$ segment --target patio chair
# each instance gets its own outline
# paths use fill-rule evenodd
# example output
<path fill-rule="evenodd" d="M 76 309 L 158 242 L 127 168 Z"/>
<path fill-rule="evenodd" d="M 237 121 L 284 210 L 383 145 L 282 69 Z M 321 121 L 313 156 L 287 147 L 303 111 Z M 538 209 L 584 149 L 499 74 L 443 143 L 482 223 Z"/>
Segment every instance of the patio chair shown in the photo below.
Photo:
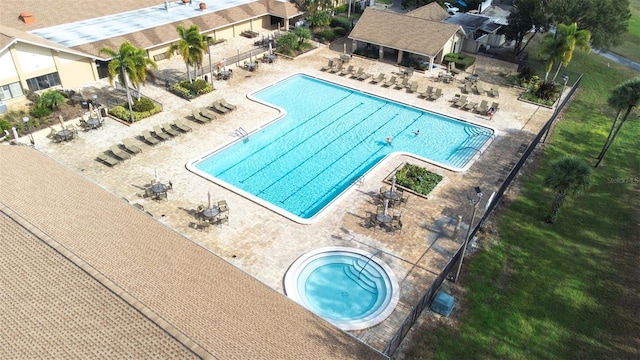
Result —
<path fill-rule="evenodd" d="M 359 67 L 357 71 L 351 73 L 351 78 L 357 79 L 358 78 L 362 75 L 364 74 L 364 69 L 361 67 Z"/>
<path fill-rule="evenodd" d="M 475 102 L 470 101 L 468 102 L 462 106 L 462 109 L 468 111 L 473 110 L 477 105 L 477 103 Z"/>
<path fill-rule="evenodd" d="M 433 92 L 433 86 L 428 86 L 426 90 L 421 92 L 418 92 L 418 97 L 424 98 L 428 98 Z"/>
<path fill-rule="evenodd" d="M 479 95 L 484 95 L 487 91 L 485 90 L 480 82 L 477 82 L 476 85 L 476 90 Z"/>
<path fill-rule="evenodd" d="M 489 107 L 493 108 L 494 112 L 494 113 L 498 111 L 499 103 L 495 102 L 492 102 L 491 106 Z"/>
<path fill-rule="evenodd" d="M 122 160 L 126 160 L 131 159 L 131 155 L 126 152 L 122 150 L 116 145 L 111 145 L 109 148 L 109 149 L 113 154 L 115 157 Z"/>
<path fill-rule="evenodd" d="M 160 125 L 155 125 L 153 128 L 153 132 L 155 136 L 163 140 L 167 140 L 171 139 L 171 137 L 163 131 Z"/>
<path fill-rule="evenodd" d="M 142 149 L 134 144 L 133 143 L 132 139 L 128 138 L 126 138 L 122 140 L 124 146 L 126 150 L 130 152 L 130 153 L 137 154 L 143 151 L 142 150 Z"/>
<path fill-rule="evenodd" d="M 227 204 L 226 200 L 222 200 L 217 202 L 217 206 L 220 212 L 221 213 L 225 212 L 229 212 L 229 208 Z"/>
<path fill-rule="evenodd" d="M 118 164 L 119 162 L 119 160 L 105 154 L 99 154 L 98 157 L 99 160 L 112 167 Z"/>
<path fill-rule="evenodd" d="M 374 230 L 375 231 L 377 227 L 378 227 L 382 224 L 378 221 L 376 214 L 371 214 L 369 218 L 367 220 L 365 224 L 365 227 L 369 228 L 373 228 Z"/>
<path fill-rule="evenodd" d="M 464 87 L 464 92 L 467 94 L 472 94 L 473 92 L 471 85 L 469 82 L 465 82 Z"/>
<path fill-rule="evenodd" d="M 377 77 L 372 78 L 372 81 L 371 79 L 370 83 L 375 84 L 379 83 L 384 81 L 386 75 L 385 74 L 381 72 Z"/>
<path fill-rule="evenodd" d="M 393 88 L 398 89 L 406 88 L 409 83 L 409 77 L 403 77 L 402 81 L 400 82 L 396 82 L 395 87 Z"/>
<path fill-rule="evenodd" d="M 174 124 L 180 131 L 187 132 L 192 131 L 192 128 L 187 125 L 183 123 L 181 119 L 176 119 L 174 120 Z"/>
<path fill-rule="evenodd" d="M 441 88 L 437 88 L 434 93 L 431 94 L 428 98 L 428 100 L 432 100 L 432 101 L 436 100 L 442 96 L 442 90 Z"/>
<path fill-rule="evenodd" d="M 57 132 L 54 128 L 50 126 L 50 132 L 46 137 L 51 139 L 55 139 L 57 134 Z"/>
<path fill-rule="evenodd" d="M 353 65 L 349 65 L 346 69 L 341 70 L 339 73 L 340 76 L 344 76 L 352 73 L 354 68 L 354 66 Z"/>
<path fill-rule="evenodd" d="M 343 64 L 341 61 L 338 65 L 329 70 L 330 73 L 334 73 L 334 74 L 339 72 L 343 70 Z"/>
<path fill-rule="evenodd" d="M 391 231 L 395 234 L 396 232 L 401 233 L 403 228 L 403 224 L 401 220 L 396 220 L 398 221 L 392 221 L 391 226 Z"/>
<path fill-rule="evenodd" d="M 210 229 L 211 223 L 207 220 L 199 220 L 197 224 L 196 223 L 196 228 L 200 230 L 205 230 L 209 231 Z"/>
<path fill-rule="evenodd" d="M 224 107 L 230 110 L 234 110 L 237 109 L 237 106 L 229 103 L 223 98 L 219 98 L 221 99 L 218 99 L 218 103 Z"/>
<path fill-rule="evenodd" d="M 358 79 L 356 80 L 363 81 L 373 76 L 371 75 L 373 74 L 366 73 L 366 72 L 362 74 L 355 79 Z"/>
<path fill-rule="evenodd" d="M 216 113 L 206 108 L 201 108 L 200 111 L 201 115 L 211 120 L 216 120 L 217 118 L 217 117 Z"/>
<path fill-rule="evenodd" d="M 480 104 L 475 108 L 475 112 L 483 115 L 487 113 L 488 108 L 488 104 L 487 100 L 482 100 Z"/>
<path fill-rule="evenodd" d="M 216 101 L 212 104 L 211 108 L 212 108 L 216 111 L 221 114 L 225 114 L 229 112 L 230 110 L 224 107 Z M 203 115 L 207 116 L 206 114 Z"/>
<path fill-rule="evenodd" d="M 490 92 L 491 92 L 491 96 L 498 98 L 499 96 L 499 89 L 497 87 L 493 86 L 492 85 Z"/>
<path fill-rule="evenodd" d="M 407 87 L 407 92 L 412 93 L 416 92 L 418 87 L 418 85 L 417 81 L 413 81 L 410 85 L 411 86 Z"/>
<path fill-rule="evenodd" d="M 457 101 L 453 104 L 454 107 L 458 107 L 460 108 L 466 104 L 467 102 L 467 96 L 465 95 L 461 95 Z"/>
<path fill-rule="evenodd" d="M 229 219 L 228 215 L 223 215 L 225 216 L 220 216 L 214 220 L 217 226 L 222 227 L 222 223 L 223 224 L 227 223 L 225 224 L 229 225 Z"/>
<path fill-rule="evenodd" d="M 168 122 L 166 122 L 162 124 L 162 128 L 165 132 L 174 137 L 180 135 L 180 132 L 174 130 Z"/>
<path fill-rule="evenodd" d="M 155 145 L 159 143 L 160 141 L 151 135 L 150 131 L 148 130 L 143 130 L 142 132 L 142 136 L 144 141 L 151 145 Z"/>
<path fill-rule="evenodd" d="M 201 114 L 199 109 L 194 109 L 193 111 L 192 109 L 192 114 L 196 122 L 203 124 L 207 123 L 214 120 L 204 116 Z"/>
<path fill-rule="evenodd" d="M 397 80 L 396 76 L 391 76 L 391 78 L 383 83 L 383 87 L 388 87 L 392 86 L 396 84 Z"/>
<path fill-rule="evenodd" d="M 327 71 L 331 69 L 335 66 L 333 60 L 329 60 L 327 64 L 328 65 L 323 66 L 320 70 L 323 71 Z"/>

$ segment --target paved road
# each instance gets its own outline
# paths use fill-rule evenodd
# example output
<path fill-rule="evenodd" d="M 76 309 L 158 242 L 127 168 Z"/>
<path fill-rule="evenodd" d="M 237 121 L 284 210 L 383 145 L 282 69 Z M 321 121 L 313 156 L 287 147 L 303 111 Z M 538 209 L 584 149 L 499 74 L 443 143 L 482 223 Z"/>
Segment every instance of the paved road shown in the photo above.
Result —
<path fill-rule="evenodd" d="M 593 51 L 604 57 L 613 61 L 619 63 L 632 69 L 636 71 L 640 72 L 640 64 L 613 53 L 600 51 L 595 49 Z"/>

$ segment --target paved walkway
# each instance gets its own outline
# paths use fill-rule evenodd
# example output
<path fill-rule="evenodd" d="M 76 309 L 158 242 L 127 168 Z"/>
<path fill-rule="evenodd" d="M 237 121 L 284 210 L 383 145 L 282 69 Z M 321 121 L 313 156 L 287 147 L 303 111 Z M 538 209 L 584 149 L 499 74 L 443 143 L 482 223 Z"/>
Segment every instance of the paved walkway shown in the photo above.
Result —
<path fill-rule="evenodd" d="M 257 73 L 234 68 L 234 78 L 229 81 L 216 81 L 214 92 L 188 102 L 167 92 L 162 85 L 147 85 L 142 92 L 162 102 L 164 112 L 129 126 L 109 119 L 103 129 L 80 133 L 79 139 L 66 143 L 54 143 L 45 138 L 48 130 L 34 134 L 37 148 L 121 198 L 142 205 L 154 218 L 263 282 L 275 290 L 284 293 L 283 278 L 288 268 L 296 258 L 313 249 L 326 246 L 351 246 L 371 252 L 383 250 L 379 257 L 391 267 L 400 284 L 400 302 L 389 318 L 378 326 L 351 333 L 382 351 L 407 314 L 459 246 L 472 209 L 469 199 L 475 197 L 474 186 L 480 186 L 487 196 L 494 191 L 521 151 L 551 114 L 552 110 L 517 101 L 519 90 L 505 86 L 503 74 L 515 71 L 515 65 L 478 57 L 477 72 L 487 88 L 500 85 L 500 97 L 496 99 L 481 95 L 469 95 L 472 100 L 498 101 L 501 107 L 491 122 L 484 116 L 452 108 L 449 100 L 462 89 L 462 82 L 446 84 L 433 81 L 441 67 L 428 74 L 414 73 L 420 91 L 430 85 L 443 87 L 444 96 L 432 103 L 407 92 L 322 72 L 318 69 L 340 54 L 322 46 L 292 61 L 282 58 L 273 64 L 261 64 Z M 300 225 L 270 211 L 247 199 L 191 173 L 184 167 L 187 162 L 235 139 L 234 130 L 241 126 L 250 132 L 279 116 L 276 111 L 247 99 L 247 95 L 282 78 L 301 72 L 408 104 L 495 128 L 497 136 L 487 151 L 479 156 L 469 171 L 457 173 L 405 156 L 388 157 L 375 168 L 325 216 L 312 225 Z M 402 210 L 405 232 L 393 235 L 364 228 L 364 219 L 376 209 L 374 199 L 387 176 L 403 162 L 415 163 L 446 177 L 427 199 L 412 197 Z M 144 130 L 177 118 L 182 119 L 195 130 L 153 147 L 135 140 L 144 151 L 112 169 L 97 161 L 97 156 L 126 137 L 136 137 Z M 230 224 L 205 232 L 194 229 L 193 211 L 200 204 L 206 203 L 208 191 L 215 200 L 226 200 L 230 208 Z M 208 105 L 220 96 L 237 105 L 238 109 L 210 124 L 200 125 L 188 119 L 192 109 Z M 171 180 L 174 188 L 166 201 L 157 202 L 140 197 L 145 185 L 150 183 L 156 170 L 163 181 Z M 212 48 L 216 58 L 234 55 L 239 49 L 251 49 L 252 39 L 235 39 Z M 353 57 L 351 61 L 356 67 L 363 66 L 367 72 L 392 74 L 400 71 L 396 65 Z M 159 63 L 163 71 L 183 71 L 184 65 L 179 58 Z M 105 81 L 87 86 L 85 93 L 114 91 Z M 463 223 L 457 224 L 459 215 Z"/>

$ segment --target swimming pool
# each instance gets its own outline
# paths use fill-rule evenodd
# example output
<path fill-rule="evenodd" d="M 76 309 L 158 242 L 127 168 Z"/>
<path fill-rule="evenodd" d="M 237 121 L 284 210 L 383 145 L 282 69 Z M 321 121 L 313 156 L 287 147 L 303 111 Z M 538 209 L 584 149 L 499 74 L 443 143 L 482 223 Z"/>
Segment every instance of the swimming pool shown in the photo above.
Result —
<path fill-rule="evenodd" d="M 286 273 L 284 283 L 286 295 L 290 298 L 343 330 L 356 330 L 373 326 L 381 322 L 392 313 L 399 300 L 399 288 L 397 280 L 390 268 L 373 254 L 355 248 L 341 247 L 329 247 L 314 250 L 303 255 L 294 262 Z"/>
<path fill-rule="evenodd" d="M 221 148 L 206 154 L 188 163 L 188 169 L 223 186 L 230 188 L 275 211 L 301 223 L 310 223 L 340 195 L 372 168 L 386 157 L 393 154 L 406 154 L 457 171 L 467 169 L 472 159 L 487 147 L 494 130 L 405 105 L 305 75 L 298 74 L 262 89 L 249 97 L 282 110 L 282 117 Z M 386 141 L 387 136 L 393 138 L 390 146 Z M 419 136 L 413 133 L 420 129 Z"/>

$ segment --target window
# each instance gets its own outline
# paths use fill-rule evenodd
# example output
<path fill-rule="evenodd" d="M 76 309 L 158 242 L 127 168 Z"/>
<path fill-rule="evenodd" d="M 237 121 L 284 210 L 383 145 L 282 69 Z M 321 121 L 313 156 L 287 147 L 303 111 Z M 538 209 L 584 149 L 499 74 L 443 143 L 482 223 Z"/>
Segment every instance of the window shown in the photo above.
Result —
<path fill-rule="evenodd" d="M 35 91 L 43 90 L 53 86 L 56 86 L 61 84 L 58 73 L 56 72 L 45 75 L 29 79 L 26 81 L 28 86 L 30 90 Z"/>
<path fill-rule="evenodd" d="M 23 91 L 21 86 L 19 82 L 15 82 L 10 84 L 0 86 L 0 100 L 4 100 L 14 98 L 23 95 Z"/>

